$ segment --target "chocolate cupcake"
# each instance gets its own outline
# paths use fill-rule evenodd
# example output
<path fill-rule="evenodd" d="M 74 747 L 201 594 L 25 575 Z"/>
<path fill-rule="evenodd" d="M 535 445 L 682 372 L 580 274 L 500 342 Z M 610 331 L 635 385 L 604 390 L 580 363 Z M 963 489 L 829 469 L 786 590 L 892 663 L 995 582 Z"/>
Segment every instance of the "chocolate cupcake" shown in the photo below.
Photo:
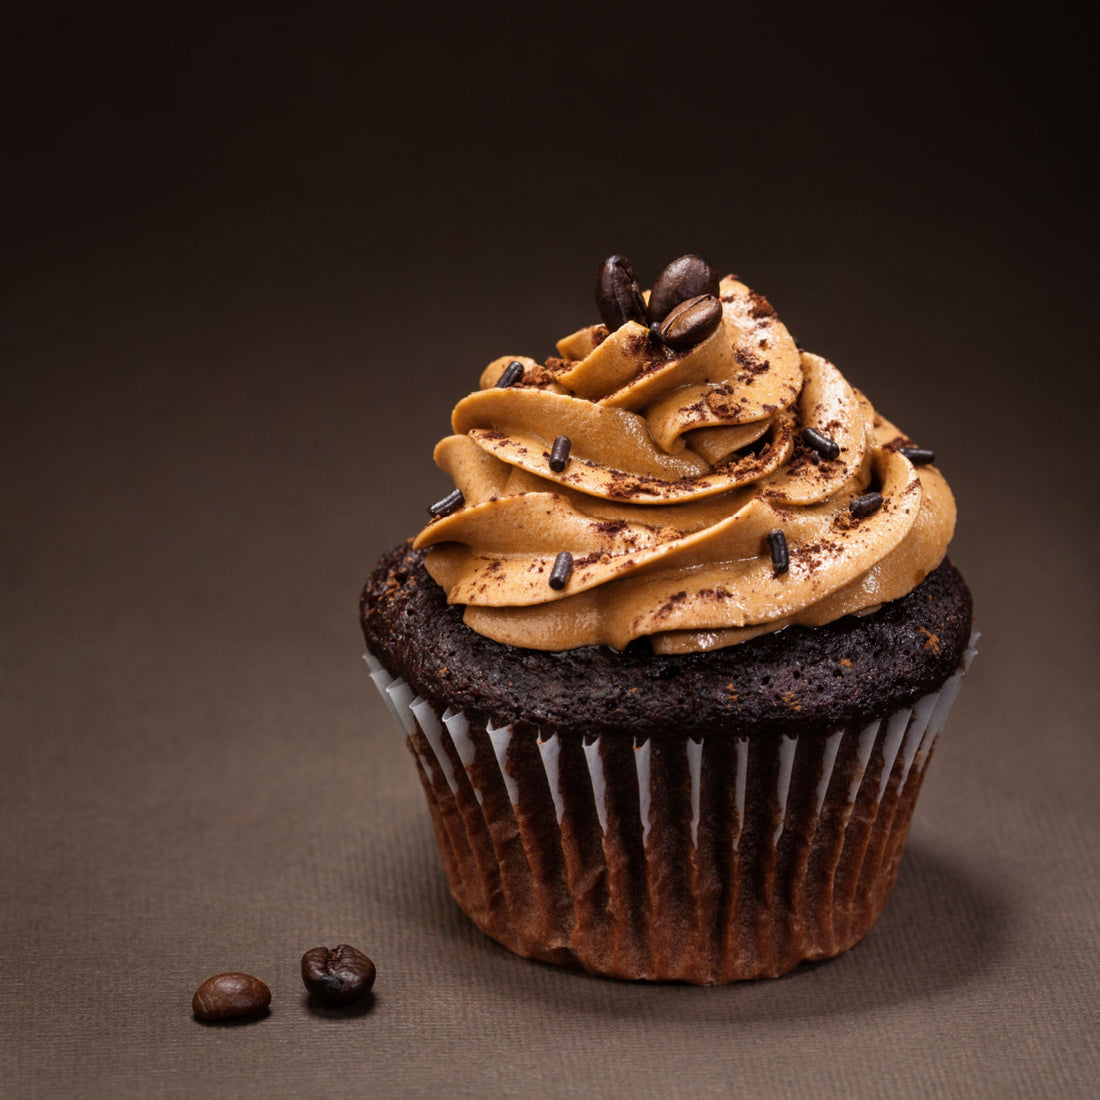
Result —
<path fill-rule="evenodd" d="M 803 961 L 834 956 L 862 939 L 878 917 L 895 880 L 920 782 L 972 651 L 970 595 L 945 555 L 956 517 L 953 498 L 931 455 L 882 418 L 827 360 L 800 351 L 770 305 L 732 275 L 719 281 L 706 261 L 687 255 L 667 266 L 646 296 L 627 260 L 612 256 L 596 278 L 601 321 L 564 338 L 548 361 L 503 356 L 483 371 L 480 390 L 461 400 L 434 457 L 457 485 L 415 541 L 384 556 L 362 592 L 361 613 L 372 676 L 409 740 L 430 807 L 444 868 L 455 900 L 483 931 L 520 955 L 618 977 L 713 984 L 781 974 Z"/>

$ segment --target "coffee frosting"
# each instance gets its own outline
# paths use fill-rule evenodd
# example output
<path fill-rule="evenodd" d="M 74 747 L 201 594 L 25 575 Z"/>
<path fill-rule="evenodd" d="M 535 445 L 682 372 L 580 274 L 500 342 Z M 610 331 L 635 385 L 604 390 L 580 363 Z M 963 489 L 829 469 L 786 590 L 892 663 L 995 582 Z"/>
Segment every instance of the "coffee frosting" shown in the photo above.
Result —
<path fill-rule="evenodd" d="M 820 625 L 904 596 L 943 560 L 955 524 L 955 500 L 934 465 L 915 467 L 899 449 L 912 443 L 825 359 L 800 350 L 768 302 L 731 275 L 720 282 L 721 325 L 693 348 L 673 350 L 641 322 L 629 320 L 611 332 L 604 324 L 588 326 L 557 342 L 557 358 L 500 357 L 484 369 L 478 390 L 457 403 L 452 419 L 453 432 L 436 446 L 435 460 L 463 493 L 462 507 L 427 524 L 414 546 L 431 547 L 426 566 L 473 630 L 497 641 L 547 651 L 602 643 L 620 649 L 645 636 L 657 652 L 673 653 L 721 648 L 791 624 Z M 786 573 L 774 567 L 767 535 L 782 530 L 790 559 Z M 572 554 L 573 569 L 560 591 L 548 583 L 560 552 Z M 848 505 L 871 490 L 881 493 L 882 507 L 861 518 Z M 824 457 L 806 441 L 808 427 L 837 444 L 836 458 Z M 549 466 L 553 443 L 561 435 L 569 440 L 569 456 L 560 472 Z M 524 374 L 511 386 L 497 386 L 505 369 L 517 361 Z"/>

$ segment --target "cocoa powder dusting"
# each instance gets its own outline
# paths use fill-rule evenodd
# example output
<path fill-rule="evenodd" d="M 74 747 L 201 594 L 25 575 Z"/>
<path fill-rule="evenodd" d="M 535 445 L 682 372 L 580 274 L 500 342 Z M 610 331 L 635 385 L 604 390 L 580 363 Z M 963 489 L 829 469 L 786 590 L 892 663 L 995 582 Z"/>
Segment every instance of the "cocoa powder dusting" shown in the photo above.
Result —
<path fill-rule="evenodd" d="M 735 358 L 740 368 L 738 376 L 738 381 L 749 386 L 755 379 L 769 370 L 770 366 L 770 360 L 758 356 L 748 349 L 738 348 L 735 352 Z"/>
<path fill-rule="evenodd" d="M 701 412 L 708 410 L 719 417 L 733 417 L 746 402 L 745 398 L 735 394 L 728 385 L 711 392 L 690 408 L 693 412 L 697 407 Z"/>
<path fill-rule="evenodd" d="M 617 535 L 624 531 L 627 526 L 627 521 L 623 519 L 614 519 L 596 522 L 593 526 L 593 529 L 600 534 L 610 537 Z"/>
<path fill-rule="evenodd" d="M 655 617 L 658 619 L 667 618 L 675 609 L 680 604 L 687 598 L 687 592 L 683 590 L 672 595 L 657 611 Z"/>
<path fill-rule="evenodd" d="M 789 555 L 792 563 L 797 562 L 800 567 L 809 573 L 815 572 L 829 556 L 839 556 L 844 550 L 843 544 L 832 540 L 822 539 L 813 543 L 801 544 L 790 548 Z"/>

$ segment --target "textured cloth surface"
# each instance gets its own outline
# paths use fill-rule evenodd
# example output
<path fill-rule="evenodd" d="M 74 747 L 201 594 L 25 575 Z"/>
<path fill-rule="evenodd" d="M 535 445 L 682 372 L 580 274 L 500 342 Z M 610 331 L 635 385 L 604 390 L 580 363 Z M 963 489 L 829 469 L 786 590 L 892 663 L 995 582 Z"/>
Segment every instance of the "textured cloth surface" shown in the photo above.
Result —
<path fill-rule="evenodd" d="M 683 44 L 679 31 L 586 22 L 584 35 L 549 26 L 508 54 L 461 28 L 327 23 L 323 4 L 285 25 L 198 17 L 115 39 L 91 14 L 62 28 L 43 15 L 24 57 L 37 89 L 10 147 L 3 277 L 0 613 L 0 1095 L 7 1097 L 361 1096 L 404 1097 L 1074 1097 L 1095 1095 L 1098 1049 L 1100 843 L 1095 531 L 1082 488 L 1096 445 L 1066 424 L 1098 403 L 1091 317 L 1097 286 L 1072 124 L 1074 63 L 1057 67 L 1061 83 L 1034 79 L 1044 53 L 1028 28 L 1028 82 L 1016 81 L 1015 44 L 983 27 L 983 63 L 966 35 L 909 25 L 885 61 L 821 26 L 784 45 L 789 87 L 737 49 L 737 79 L 685 119 L 654 73 Z M 624 250 L 647 275 L 687 249 L 753 278 L 805 346 L 828 357 L 939 461 L 960 502 L 960 527 L 950 553 L 973 591 L 980 650 L 928 771 L 896 890 L 871 935 L 847 955 L 770 981 L 717 988 L 636 985 L 578 975 L 513 957 L 474 929 L 448 897 L 413 762 L 364 669 L 356 600 L 378 555 L 416 530 L 448 485 L 429 460 L 455 401 L 498 354 L 552 354 L 552 338 L 591 318 L 590 276 L 605 254 Z M 373 1002 L 346 1013 L 311 1008 L 297 972 L 303 950 L 342 941 L 365 950 L 379 968 Z M 270 1016 L 241 1026 L 207 1027 L 191 1018 L 191 995 L 205 977 L 225 969 L 255 973 L 273 990 Z M 647 91 L 638 113 L 621 109 L 624 80 L 603 63 L 611 33 Z M 696 73 L 715 72 L 730 43 L 717 32 L 691 44 Z M 654 151 L 673 135 L 701 165 L 696 188 L 682 195 L 683 161 Z M 715 141 L 734 105 L 751 99 L 770 114 Z M 614 127 L 652 154 L 643 173 L 624 164 Z M 934 61 L 955 83 L 923 80 Z M 584 79 L 547 79 L 568 62 Z M 501 73 L 500 55 L 527 67 Z"/>

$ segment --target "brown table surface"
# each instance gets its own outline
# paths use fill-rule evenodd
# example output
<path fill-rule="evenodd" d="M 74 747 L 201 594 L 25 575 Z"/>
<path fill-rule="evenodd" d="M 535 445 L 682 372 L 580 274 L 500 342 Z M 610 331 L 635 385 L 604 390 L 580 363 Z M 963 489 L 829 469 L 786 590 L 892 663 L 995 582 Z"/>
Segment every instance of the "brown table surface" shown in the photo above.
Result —
<path fill-rule="evenodd" d="M 719 16 L 712 33 L 601 16 L 534 29 L 335 14 L 323 5 L 291 20 L 183 15 L 112 35 L 89 14 L 31 25 L 9 169 L 0 355 L 3 359 L 0 888 L 0 1096 L 248 1096 L 1016 1097 L 1092 1095 L 1100 1068 L 1097 683 L 1095 223 L 1073 105 L 1080 68 L 1019 28 L 974 41 L 922 22 L 889 51 L 853 48 L 847 25 Z M 691 249 L 767 294 L 802 344 L 829 357 L 893 419 L 937 453 L 961 506 L 953 556 L 972 585 L 983 639 L 925 784 L 897 889 L 876 929 L 847 956 L 773 981 L 710 989 L 604 981 L 516 959 L 475 931 L 447 896 L 412 761 L 363 670 L 357 592 L 378 554 L 416 529 L 448 484 L 429 459 L 453 403 L 497 354 L 551 355 L 554 340 L 592 319 L 591 274 L 606 253 L 626 252 L 646 276 Z M 310 1007 L 296 971 L 305 948 L 344 941 L 368 951 L 380 973 L 369 1010 L 335 1014 Z M 262 976 L 274 991 L 271 1015 L 245 1026 L 209 1028 L 191 1018 L 190 995 L 205 976 L 232 968 Z"/>

